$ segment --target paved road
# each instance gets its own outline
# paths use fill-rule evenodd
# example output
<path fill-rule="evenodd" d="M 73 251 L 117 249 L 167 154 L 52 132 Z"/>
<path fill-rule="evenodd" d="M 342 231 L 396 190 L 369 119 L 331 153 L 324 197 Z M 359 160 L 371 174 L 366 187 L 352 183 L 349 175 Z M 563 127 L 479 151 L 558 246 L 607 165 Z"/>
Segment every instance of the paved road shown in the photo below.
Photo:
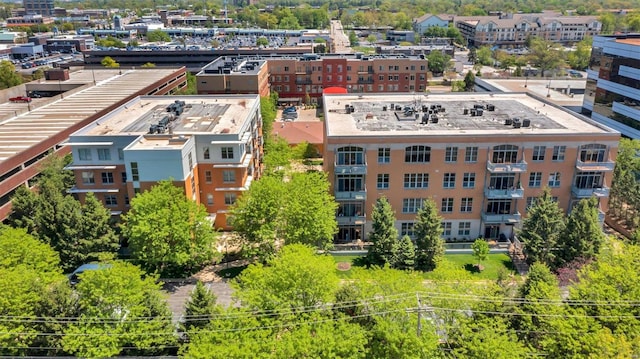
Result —
<path fill-rule="evenodd" d="M 334 53 L 351 53 L 352 51 L 350 45 L 349 37 L 344 33 L 342 23 L 338 20 L 331 20 L 331 38 L 333 39 L 334 49 L 335 47 Z"/>
<path fill-rule="evenodd" d="M 177 323 L 184 314 L 185 306 L 195 285 L 193 282 L 185 281 L 172 281 L 164 284 L 163 288 L 168 294 L 167 302 L 173 314 L 173 321 Z M 233 304 L 232 295 L 232 290 L 230 286 L 227 282 L 212 282 L 208 283 L 205 283 L 209 290 L 216 295 L 218 304 L 225 306 L 229 306 Z"/>

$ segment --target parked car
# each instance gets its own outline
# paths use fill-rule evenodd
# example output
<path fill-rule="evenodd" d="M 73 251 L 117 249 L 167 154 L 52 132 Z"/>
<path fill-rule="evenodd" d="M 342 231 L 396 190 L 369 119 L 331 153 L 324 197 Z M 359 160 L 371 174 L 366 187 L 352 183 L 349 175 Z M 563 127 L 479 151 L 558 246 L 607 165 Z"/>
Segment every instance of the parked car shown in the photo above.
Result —
<path fill-rule="evenodd" d="M 92 263 L 88 263 L 82 265 L 76 269 L 71 273 L 67 275 L 71 284 L 73 285 L 77 284 L 80 280 L 80 275 L 85 272 L 94 270 L 105 269 L 111 267 L 111 264 Z"/>
<path fill-rule="evenodd" d="M 12 102 L 30 102 L 33 100 L 29 97 L 25 96 L 19 96 L 10 98 L 9 97 L 9 101 Z"/>
<path fill-rule="evenodd" d="M 283 112 L 282 116 L 284 120 L 294 120 L 298 118 L 298 116 L 297 112 Z"/>
<path fill-rule="evenodd" d="M 292 107 L 288 107 L 283 110 L 283 113 L 295 113 L 297 111 L 295 106 L 290 106 Z"/>

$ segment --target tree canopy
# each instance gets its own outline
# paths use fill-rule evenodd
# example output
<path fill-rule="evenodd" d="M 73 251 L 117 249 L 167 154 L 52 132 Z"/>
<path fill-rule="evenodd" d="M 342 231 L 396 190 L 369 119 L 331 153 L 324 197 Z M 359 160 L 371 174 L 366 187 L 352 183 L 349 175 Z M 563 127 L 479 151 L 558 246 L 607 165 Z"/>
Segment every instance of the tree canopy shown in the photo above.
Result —
<path fill-rule="evenodd" d="M 216 252 L 214 247 L 216 239 L 216 233 L 211 222 L 207 219 L 208 215 L 204 207 L 189 199 L 184 194 L 184 190 L 176 186 L 169 180 L 163 180 L 149 190 L 137 195 L 131 200 L 130 209 L 122 218 L 122 235 L 128 239 L 133 259 L 148 271 L 181 276 L 191 273 L 212 260 Z"/>

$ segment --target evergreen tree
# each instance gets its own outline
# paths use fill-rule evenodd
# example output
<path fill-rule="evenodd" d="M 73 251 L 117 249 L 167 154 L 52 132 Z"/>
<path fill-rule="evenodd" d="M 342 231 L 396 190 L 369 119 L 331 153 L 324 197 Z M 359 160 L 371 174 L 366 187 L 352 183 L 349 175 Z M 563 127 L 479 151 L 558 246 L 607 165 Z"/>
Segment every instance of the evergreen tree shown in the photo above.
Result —
<path fill-rule="evenodd" d="M 115 233 L 111 225 L 111 215 L 109 210 L 90 192 L 85 198 L 84 204 L 82 207 L 82 224 L 80 230 L 79 239 L 82 243 L 83 239 L 87 243 L 81 248 L 77 248 L 78 251 L 82 251 L 86 256 L 85 261 L 97 260 L 100 254 L 106 252 L 115 253 L 119 247 L 119 239 Z"/>
<path fill-rule="evenodd" d="M 468 71 L 464 79 L 465 91 L 470 92 L 472 92 L 474 90 L 475 82 L 475 76 L 472 71 Z"/>
<path fill-rule="evenodd" d="M 189 332 L 205 328 L 210 323 L 212 315 L 217 313 L 216 303 L 217 299 L 215 295 L 207 289 L 202 282 L 198 281 L 190 297 L 185 309 L 185 321 L 183 327 L 184 331 Z"/>
<path fill-rule="evenodd" d="M 414 228 L 414 232 L 416 236 L 416 268 L 422 270 L 429 271 L 433 270 L 442 259 L 445 252 L 444 242 L 441 237 L 442 231 L 441 223 L 442 219 L 438 214 L 436 204 L 430 199 L 423 201 L 423 206 L 418 212 Z"/>
<path fill-rule="evenodd" d="M 373 228 L 369 235 L 369 240 L 373 243 L 369 248 L 367 257 L 369 264 L 383 266 L 386 264 L 393 264 L 395 255 L 398 248 L 398 232 L 394 225 L 395 221 L 395 215 L 386 197 L 380 197 L 375 204 L 372 213 L 372 224 Z"/>
<path fill-rule="evenodd" d="M 11 226 L 15 228 L 23 228 L 27 230 L 27 233 L 34 235 L 36 234 L 37 225 L 35 221 L 38 199 L 38 195 L 25 186 L 19 186 L 12 198 L 11 212 L 8 218 L 8 221 Z"/>
<path fill-rule="evenodd" d="M 559 267 L 568 263 L 579 257 L 587 259 L 595 258 L 599 252 L 602 245 L 605 239 L 605 235 L 600 224 L 598 214 L 598 200 L 594 196 L 589 199 L 583 199 L 573 208 L 567 219 L 566 227 L 562 237 L 559 238 L 558 245 L 559 250 L 558 254 L 557 263 Z"/>
<path fill-rule="evenodd" d="M 537 198 L 534 205 L 529 209 L 527 218 L 523 222 L 523 227 L 519 234 L 519 238 L 524 244 L 524 248 L 528 263 L 540 262 L 550 266 L 555 262 L 555 252 L 557 245 L 559 236 L 563 233 L 565 226 L 563 213 L 556 202 L 552 199 L 550 189 L 546 188 L 541 196 Z"/>
<path fill-rule="evenodd" d="M 415 249 L 412 241 L 409 236 L 404 235 L 401 240 L 394 260 L 393 267 L 397 269 L 406 270 L 413 269 L 415 264 Z"/>

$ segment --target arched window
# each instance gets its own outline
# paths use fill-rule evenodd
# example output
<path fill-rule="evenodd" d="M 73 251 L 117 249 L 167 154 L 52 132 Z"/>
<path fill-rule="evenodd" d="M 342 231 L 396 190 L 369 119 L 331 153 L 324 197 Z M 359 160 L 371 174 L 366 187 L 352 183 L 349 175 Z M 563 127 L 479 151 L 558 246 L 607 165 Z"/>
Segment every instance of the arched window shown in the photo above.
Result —
<path fill-rule="evenodd" d="M 606 145 L 600 144 L 588 144 L 580 147 L 580 160 L 584 162 L 604 162 L 606 151 Z"/>
<path fill-rule="evenodd" d="M 341 147 L 336 150 L 336 165 L 364 165 L 364 149 L 360 147 L 350 146 Z"/>
<path fill-rule="evenodd" d="M 430 162 L 431 147 L 422 145 L 415 145 L 413 146 L 409 146 L 405 148 L 405 163 L 425 163 Z"/>
<path fill-rule="evenodd" d="M 518 146 L 505 144 L 503 145 L 493 146 L 492 163 L 516 163 L 518 155 Z"/>

